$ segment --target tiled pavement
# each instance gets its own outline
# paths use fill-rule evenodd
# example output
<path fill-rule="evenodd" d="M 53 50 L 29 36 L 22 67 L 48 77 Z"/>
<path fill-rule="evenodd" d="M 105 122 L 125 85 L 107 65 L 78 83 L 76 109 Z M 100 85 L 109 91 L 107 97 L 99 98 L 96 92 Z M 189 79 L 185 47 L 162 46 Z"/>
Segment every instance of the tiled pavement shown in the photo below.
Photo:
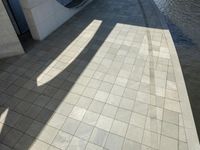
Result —
<path fill-rule="evenodd" d="M 137 0 L 96 0 L 65 24 L 45 40 L 38 43 L 25 55 L 2 60 L 0 64 L 0 109 L 1 113 L 0 122 L 0 150 L 25 150 L 29 149 L 34 150 L 80 150 L 84 149 L 91 150 L 100 150 L 104 149 L 109 150 L 153 150 L 157 149 L 164 150 L 188 150 L 187 139 L 185 135 L 185 129 L 174 70 L 168 45 L 162 28 L 151 4 L 149 1 L 141 1 L 143 9 L 147 12 L 143 15 L 148 19 L 144 20 L 140 5 Z M 145 27 L 147 22 L 148 21 L 149 28 Z"/>

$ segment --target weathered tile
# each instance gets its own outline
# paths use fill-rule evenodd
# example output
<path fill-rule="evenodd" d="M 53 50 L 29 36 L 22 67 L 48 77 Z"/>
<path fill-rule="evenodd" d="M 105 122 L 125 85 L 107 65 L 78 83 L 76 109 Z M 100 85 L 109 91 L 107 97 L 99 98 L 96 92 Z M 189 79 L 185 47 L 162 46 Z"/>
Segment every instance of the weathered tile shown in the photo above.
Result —
<path fill-rule="evenodd" d="M 146 118 L 145 116 L 138 113 L 134 113 L 134 111 L 131 116 L 130 123 L 131 124 L 137 126 L 141 128 L 144 128 L 145 124 Z"/>
<path fill-rule="evenodd" d="M 103 147 L 90 143 L 88 143 L 86 149 L 87 150 L 103 150 Z"/>
<path fill-rule="evenodd" d="M 79 120 L 81 121 L 83 118 L 86 111 L 85 109 L 78 107 L 75 106 L 69 116 L 70 117 L 74 119 Z"/>
<path fill-rule="evenodd" d="M 159 149 L 160 143 L 160 136 L 162 135 L 158 134 L 157 134 L 153 132 L 148 131 L 144 131 L 144 134 L 142 142 L 143 144 L 155 149 Z"/>
<path fill-rule="evenodd" d="M 121 136 L 124 137 L 126 133 L 128 126 L 128 124 L 120 121 L 114 120 L 114 121 L 111 128 L 110 132 Z"/>
<path fill-rule="evenodd" d="M 88 108 L 92 102 L 92 99 L 87 97 L 82 96 L 82 98 L 81 96 L 77 104 L 76 105 L 81 108 L 88 109 Z"/>
<path fill-rule="evenodd" d="M 178 142 L 174 139 L 163 136 L 161 136 L 161 139 L 160 150 L 169 150 L 167 149 L 174 150 L 178 150 Z"/>
<path fill-rule="evenodd" d="M 181 113 L 180 103 L 179 102 L 168 99 L 165 100 L 165 104 L 164 108 L 166 109 L 180 113 Z"/>
<path fill-rule="evenodd" d="M 95 100 L 103 102 L 106 102 L 108 97 L 109 93 L 101 91 L 97 91 L 97 92 L 94 98 Z"/>
<path fill-rule="evenodd" d="M 108 98 L 107 103 L 115 106 L 119 106 L 120 105 L 121 97 L 116 95 L 110 94 Z"/>
<path fill-rule="evenodd" d="M 144 115 L 146 115 L 148 111 L 148 105 L 147 104 L 136 101 L 133 109 L 134 111 L 134 112 Z"/>
<path fill-rule="evenodd" d="M 179 122 L 179 113 L 165 109 L 164 108 L 163 119 L 165 121 L 171 123 L 177 124 L 178 126 Z"/>
<path fill-rule="evenodd" d="M 111 92 L 113 95 L 122 96 L 124 92 L 125 88 L 117 85 L 114 85 L 111 91 Z"/>
<path fill-rule="evenodd" d="M 27 134 L 33 137 L 37 137 L 38 135 L 41 131 L 45 125 L 37 121 L 34 121 L 31 125 L 26 132 L 26 134 Z"/>
<path fill-rule="evenodd" d="M 164 122 L 163 121 L 162 128 L 162 134 L 167 136 L 170 137 L 177 139 L 178 137 L 178 126 L 170 123 Z"/>
<path fill-rule="evenodd" d="M 86 146 L 87 142 L 79 138 L 75 137 L 74 136 L 68 148 L 70 150 L 76 150 L 74 149 L 80 150 L 84 150 Z"/>
<path fill-rule="evenodd" d="M 127 122 L 127 124 L 130 120 L 131 115 L 131 111 L 124 109 L 119 108 L 117 111 L 116 118 L 116 119 L 120 121 Z"/>
<path fill-rule="evenodd" d="M 119 107 L 133 111 L 131 110 L 133 110 L 134 102 L 134 101 L 127 98 L 122 98 L 121 103 L 120 101 L 120 106 Z"/>
<path fill-rule="evenodd" d="M 106 148 L 110 150 L 121 150 L 123 143 L 124 139 L 121 137 L 114 134 L 109 134 L 106 142 L 105 147 Z M 113 144 L 114 143 L 116 144 Z"/>
<path fill-rule="evenodd" d="M 108 134 L 108 132 L 105 132 L 107 131 L 101 129 L 95 128 L 93 131 L 93 132 L 90 138 L 90 142 L 103 147 L 105 145 Z"/>
<path fill-rule="evenodd" d="M 56 136 L 58 131 L 59 130 L 49 126 L 45 126 L 41 131 L 39 135 L 38 134 L 38 139 L 40 139 L 40 140 L 49 144 L 51 144 Z"/>
<path fill-rule="evenodd" d="M 109 131 L 110 131 L 110 129 L 112 125 L 113 119 L 102 115 L 101 114 L 97 122 L 96 127 L 97 127 L 104 130 Z"/>
<path fill-rule="evenodd" d="M 114 118 L 117 112 L 117 107 L 113 106 L 114 105 L 105 104 L 102 112 L 103 115 L 111 118 Z"/>
<path fill-rule="evenodd" d="M 86 111 L 85 115 L 83 119 L 83 123 L 84 122 L 90 125 L 95 125 L 99 117 L 99 114 L 89 111 Z"/>
<path fill-rule="evenodd" d="M 103 109 L 105 103 L 94 100 L 93 100 L 89 108 L 89 110 L 97 113 L 101 113 Z"/>
<path fill-rule="evenodd" d="M 61 130 L 62 130 L 73 135 L 76 131 L 80 123 L 80 121 L 69 118 L 65 121 L 65 122 Z"/>
<path fill-rule="evenodd" d="M 40 149 L 43 150 L 47 150 L 50 145 L 44 142 L 37 140 L 35 140 L 32 145 L 31 145 L 29 149 L 32 150 L 36 150 Z"/>
<path fill-rule="evenodd" d="M 94 127 L 86 124 L 85 123 L 81 123 L 76 132 L 75 135 L 76 136 L 82 139 L 87 140 L 89 139 Z"/>
<path fill-rule="evenodd" d="M 72 138 L 72 135 L 69 134 L 65 132 L 61 131 L 60 130 L 54 139 L 52 143 L 52 145 L 60 149 L 65 150 L 68 146 Z"/>
<path fill-rule="evenodd" d="M 142 139 L 144 130 L 141 128 L 131 125 L 130 124 L 127 131 L 126 138 L 127 138 L 133 141 L 140 143 L 142 142 Z"/>
<path fill-rule="evenodd" d="M 141 144 L 138 143 L 127 139 L 125 139 L 123 147 L 123 150 L 134 150 L 132 149 L 137 150 L 141 150 Z"/>
<path fill-rule="evenodd" d="M 49 125 L 55 128 L 60 129 L 64 123 L 66 118 L 66 117 L 57 113 L 53 114 L 53 115 L 49 121 L 48 124 Z"/>

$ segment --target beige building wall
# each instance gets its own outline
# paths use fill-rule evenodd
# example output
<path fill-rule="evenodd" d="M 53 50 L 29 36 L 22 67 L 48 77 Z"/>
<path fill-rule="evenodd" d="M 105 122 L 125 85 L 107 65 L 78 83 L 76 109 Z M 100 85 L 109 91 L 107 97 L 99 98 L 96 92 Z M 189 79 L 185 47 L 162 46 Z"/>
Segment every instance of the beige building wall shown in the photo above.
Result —
<path fill-rule="evenodd" d="M 25 53 L 22 47 L 14 29 L 8 15 L 4 6 L 2 0 L 0 0 L 0 58 L 5 57 L 17 55 Z"/>
<path fill-rule="evenodd" d="M 42 40 L 44 39 L 50 34 L 58 28 L 65 22 L 78 12 L 93 0 L 88 0 L 86 4 L 78 8 L 74 9 L 69 9 L 65 7 L 55 0 L 20 0 L 21 5 L 28 24 L 30 30 L 32 35 L 33 39 L 38 40 Z"/>

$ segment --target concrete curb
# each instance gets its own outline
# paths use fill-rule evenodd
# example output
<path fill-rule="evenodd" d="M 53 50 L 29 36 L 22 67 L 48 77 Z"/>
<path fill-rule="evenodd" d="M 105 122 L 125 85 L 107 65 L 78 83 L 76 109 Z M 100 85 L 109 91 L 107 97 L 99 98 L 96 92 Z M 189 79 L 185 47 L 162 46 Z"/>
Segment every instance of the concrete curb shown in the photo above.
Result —
<path fill-rule="evenodd" d="M 179 96 L 181 101 L 180 103 L 183 116 L 183 120 L 185 128 L 186 136 L 188 143 L 188 149 L 191 150 L 200 150 L 200 146 L 197 133 L 196 127 L 195 125 L 193 116 L 189 99 L 182 71 L 178 56 L 171 34 L 169 30 L 169 28 L 164 17 L 160 12 L 157 7 L 155 3 L 151 0 L 152 5 L 155 7 L 155 10 L 161 22 L 162 27 L 164 28 L 164 32 L 167 42 L 172 60 L 172 64 L 176 69 L 174 70 L 175 76 L 177 83 Z"/>

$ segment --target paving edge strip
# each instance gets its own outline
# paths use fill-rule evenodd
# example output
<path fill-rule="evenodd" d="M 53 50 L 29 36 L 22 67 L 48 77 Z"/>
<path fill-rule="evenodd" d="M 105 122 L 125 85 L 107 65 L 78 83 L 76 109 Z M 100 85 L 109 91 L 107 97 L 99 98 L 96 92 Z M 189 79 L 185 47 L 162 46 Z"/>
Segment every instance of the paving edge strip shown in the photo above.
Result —
<path fill-rule="evenodd" d="M 187 91 L 181 67 L 177 53 L 171 34 L 169 30 L 169 28 L 164 17 L 158 9 L 155 3 L 151 0 L 152 5 L 155 7 L 155 10 L 160 20 L 161 24 L 164 29 L 164 34 L 166 38 L 170 53 L 172 60 L 172 64 L 175 69 L 174 70 L 176 80 L 178 88 L 178 93 L 181 101 L 180 102 L 183 118 L 184 125 L 188 144 L 188 149 L 191 150 L 200 150 L 200 146 L 196 128 L 194 121 L 193 115 Z"/>

